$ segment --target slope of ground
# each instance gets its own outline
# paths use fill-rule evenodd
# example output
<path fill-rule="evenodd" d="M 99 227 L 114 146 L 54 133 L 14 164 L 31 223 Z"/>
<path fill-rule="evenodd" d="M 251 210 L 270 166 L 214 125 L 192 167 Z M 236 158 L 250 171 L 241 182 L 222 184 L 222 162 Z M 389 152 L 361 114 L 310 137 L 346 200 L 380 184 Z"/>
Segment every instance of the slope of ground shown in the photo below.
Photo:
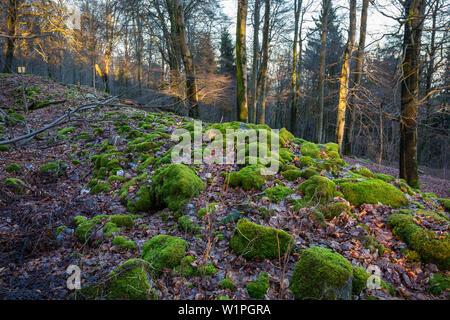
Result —
<path fill-rule="evenodd" d="M 67 100 L 30 112 L 24 112 L 19 77 L 1 75 L 0 103 L 8 116 L 2 123 L 0 141 L 43 127 L 65 113 L 71 107 L 87 103 L 98 104 L 98 108 L 76 113 L 67 121 L 34 137 L 23 146 L 19 143 L 0 152 L 0 299 L 50 299 L 105 298 L 102 292 L 92 298 L 90 290 L 73 293 L 66 288 L 67 268 L 71 264 L 81 267 L 82 288 L 108 288 L 108 274 L 129 259 L 147 258 L 146 254 L 149 241 L 160 235 L 175 236 L 187 242 L 181 257 L 187 257 L 181 265 L 179 261 L 150 275 L 151 286 L 158 299 L 251 299 L 247 286 L 262 274 L 268 273 L 268 289 L 261 294 L 268 299 L 294 299 L 294 293 L 288 289 L 296 264 L 309 247 L 325 247 L 341 255 L 355 267 L 377 266 L 386 285 L 381 289 L 373 290 L 367 289 L 353 294 L 352 299 L 448 299 L 448 290 L 434 290 L 441 286 L 432 280 L 435 275 L 447 276 L 446 268 L 429 262 L 421 262 L 417 252 L 412 250 L 387 223 L 390 216 L 400 210 L 379 203 L 355 205 L 346 202 L 343 186 L 381 179 L 367 178 L 371 173 L 342 161 L 333 151 L 334 145 L 319 146 L 285 135 L 282 172 L 262 182 L 257 176 L 249 182 L 246 175 L 232 175 L 242 169 L 236 165 L 199 164 L 179 174 L 174 186 L 187 182 L 187 187 L 164 188 L 172 173 L 167 171 L 170 152 L 175 143 L 169 138 L 176 128 L 192 128 L 191 121 L 172 114 L 148 113 L 121 106 L 100 105 L 106 98 L 88 88 L 73 88 L 36 77 L 26 77 L 25 84 L 27 97 L 40 101 Z M 416 222 L 416 226 L 432 232 L 437 241 L 448 241 L 448 212 L 436 196 L 409 189 L 403 182 L 391 177 L 383 176 L 401 196 L 399 207 Z M 269 226 L 287 232 L 293 239 L 286 254 L 279 252 L 278 257 L 250 258 L 230 243 L 242 218 L 263 226 Z M 318 176 L 331 179 L 338 187 L 329 199 L 317 198 L 317 190 L 310 194 L 303 182 L 316 180 Z M 329 216 L 319 202 L 352 206 Z M 184 195 L 182 201 L 162 201 L 171 192 Z M 150 258 L 150 267 L 154 268 L 164 254 L 158 251 Z M 206 187 L 199 193 L 192 189 L 192 182 Z M 245 127 L 245 124 L 232 123 L 215 127 Z M 449 247 L 442 247 L 442 256 L 448 259 Z M 230 279 L 235 286 L 224 286 L 223 279 Z M 167 256 L 172 257 L 179 255 L 178 251 Z"/>

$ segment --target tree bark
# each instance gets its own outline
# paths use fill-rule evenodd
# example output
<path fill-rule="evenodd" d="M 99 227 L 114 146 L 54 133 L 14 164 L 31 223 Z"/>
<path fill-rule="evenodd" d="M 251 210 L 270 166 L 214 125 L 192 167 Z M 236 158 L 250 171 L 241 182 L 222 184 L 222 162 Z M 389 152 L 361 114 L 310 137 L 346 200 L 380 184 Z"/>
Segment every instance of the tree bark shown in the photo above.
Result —
<path fill-rule="evenodd" d="M 259 40 L 260 18 L 260 8 L 261 0 L 255 0 L 254 14 L 253 35 L 253 50 L 252 73 L 252 103 L 249 109 L 249 121 L 252 123 L 256 123 L 256 118 L 258 99 L 258 80 L 259 48 Z"/>
<path fill-rule="evenodd" d="M 348 34 L 348 39 L 345 51 L 343 56 L 341 77 L 340 82 L 340 87 L 338 108 L 337 123 L 335 137 L 336 142 L 339 146 L 339 152 L 342 152 L 342 148 L 344 136 L 345 125 L 345 121 L 347 106 L 347 101 L 351 63 L 351 59 L 353 52 L 356 30 L 356 0 L 350 0 L 350 22 Z"/>
<path fill-rule="evenodd" d="M 237 88 L 237 117 L 239 121 L 248 122 L 248 111 L 247 88 L 247 76 L 246 41 L 246 25 L 248 4 L 248 0 L 238 0 L 238 9 L 236 31 L 236 66 Z"/>
<path fill-rule="evenodd" d="M 8 0 L 8 8 L 7 25 L 9 38 L 7 39 L 5 57 L 5 65 L 2 73 L 12 73 L 12 66 L 14 55 L 15 43 L 16 39 L 12 38 L 16 34 L 17 11 L 17 7 L 18 5 L 17 0 Z"/>
<path fill-rule="evenodd" d="M 353 89 L 356 90 L 358 89 L 361 79 L 363 68 L 363 61 L 366 38 L 367 22 L 367 15 L 369 3 L 369 0 L 363 0 L 361 15 L 360 30 L 360 37 L 358 47 L 354 77 Z M 354 95 L 351 95 L 349 100 L 350 112 L 349 123 L 348 128 L 345 132 L 345 141 L 343 149 L 343 153 L 346 155 L 350 155 L 352 152 L 354 136 L 354 128 L 356 117 L 356 113 L 354 101 Z"/>
<path fill-rule="evenodd" d="M 417 161 L 417 130 L 418 100 L 420 61 L 420 53 L 421 35 L 423 27 L 425 4 L 425 0 L 406 0 L 404 4 L 405 14 L 405 18 L 403 50 L 404 57 L 402 63 L 401 98 L 400 131 L 400 178 L 405 179 L 410 186 L 417 188 L 419 184 Z"/>
<path fill-rule="evenodd" d="M 269 54 L 269 35 L 270 13 L 270 0 L 265 0 L 265 12 L 264 16 L 263 37 L 263 49 L 262 53 L 263 57 L 261 65 L 260 78 L 259 82 L 260 86 L 260 106 L 258 114 L 258 124 L 265 124 L 266 100 L 266 85 L 267 73 Z"/>
<path fill-rule="evenodd" d="M 324 98 L 324 88 L 325 66 L 326 46 L 327 30 L 328 16 L 330 5 L 330 0 L 323 0 L 322 5 L 322 15 L 321 46 L 320 61 L 319 72 L 318 95 L 318 113 L 317 126 L 316 139 L 317 143 L 322 143 L 323 125 L 323 120 Z"/>
<path fill-rule="evenodd" d="M 301 55 L 301 47 L 299 53 L 297 53 L 299 33 L 299 26 L 300 14 L 302 6 L 302 0 L 295 0 L 294 5 L 294 37 L 292 59 L 292 82 L 291 84 L 292 96 L 290 130 L 295 135 L 297 131 L 297 125 L 298 98 L 299 96 L 298 87 L 297 61 L 298 59 L 297 54 Z"/>
<path fill-rule="evenodd" d="M 191 52 L 189 48 L 185 28 L 185 23 L 183 7 L 181 1 L 182 0 L 174 0 L 174 10 L 177 28 L 180 50 L 186 75 L 186 89 L 190 106 L 189 111 L 189 116 L 195 118 L 199 118 L 198 97 L 198 93 L 196 80 L 194 60 Z"/>

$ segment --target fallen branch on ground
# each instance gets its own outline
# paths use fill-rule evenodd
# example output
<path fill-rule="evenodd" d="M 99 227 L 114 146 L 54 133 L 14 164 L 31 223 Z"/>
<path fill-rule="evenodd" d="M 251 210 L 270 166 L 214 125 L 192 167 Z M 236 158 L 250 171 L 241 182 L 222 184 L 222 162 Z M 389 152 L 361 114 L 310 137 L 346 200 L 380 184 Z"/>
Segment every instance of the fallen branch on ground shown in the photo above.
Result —
<path fill-rule="evenodd" d="M 33 137 L 38 134 L 43 132 L 55 126 L 71 115 L 77 112 L 83 111 L 95 108 L 101 105 L 106 105 L 110 102 L 117 98 L 117 95 L 116 97 L 112 97 L 102 102 L 80 106 L 80 107 L 72 109 L 71 111 L 65 114 L 52 122 L 46 126 L 42 128 L 19 137 L 8 140 L 2 141 L 0 141 L 0 145 L 12 144 L 13 143 L 26 139 Z"/>

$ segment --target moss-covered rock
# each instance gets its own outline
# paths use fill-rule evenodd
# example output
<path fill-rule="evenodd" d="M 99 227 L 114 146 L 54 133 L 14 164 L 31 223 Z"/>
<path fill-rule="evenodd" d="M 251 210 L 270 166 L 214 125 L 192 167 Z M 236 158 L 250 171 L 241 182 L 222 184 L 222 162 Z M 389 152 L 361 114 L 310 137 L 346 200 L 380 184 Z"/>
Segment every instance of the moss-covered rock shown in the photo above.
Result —
<path fill-rule="evenodd" d="M 445 270 L 450 270 L 450 238 L 448 235 L 443 238 L 438 238 L 435 232 L 423 229 L 423 228 L 415 223 L 412 215 L 397 213 L 393 213 L 388 219 L 387 223 L 393 230 L 393 234 L 398 236 L 420 255 L 422 261 L 429 263 L 433 263 Z"/>
<path fill-rule="evenodd" d="M 272 203 L 277 203 L 285 199 L 288 195 L 295 194 L 295 191 L 287 187 L 286 187 L 278 185 L 277 186 L 270 188 L 266 189 L 265 192 L 265 196 L 269 198 Z"/>
<path fill-rule="evenodd" d="M 307 167 L 313 167 L 317 166 L 317 163 L 312 157 L 308 156 L 301 156 L 299 160 L 302 167 L 302 168 Z"/>
<path fill-rule="evenodd" d="M 396 180 L 396 178 L 392 176 L 386 174 L 382 174 L 378 173 L 374 175 L 375 178 L 386 182 L 392 182 Z"/>
<path fill-rule="evenodd" d="M 198 267 L 197 271 L 200 276 L 209 276 L 214 274 L 217 273 L 217 269 L 215 267 L 212 263 L 208 263 L 207 265 L 201 266 Z"/>
<path fill-rule="evenodd" d="M 305 197 L 305 199 L 311 203 L 318 203 L 325 204 L 333 200 L 335 194 L 337 190 L 335 183 L 325 177 L 314 175 L 306 181 L 300 185 L 298 189 Z"/>
<path fill-rule="evenodd" d="M 444 198 L 438 200 L 442 203 L 442 205 L 448 212 L 450 212 L 450 199 L 442 199 Z"/>
<path fill-rule="evenodd" d="M 315 169 L 311 167 L 309 167 L 300 172 L 302 178 L 307 179 L 308 179 L 316 175 L 320 175 L 318 171 Z"/>
<path fill-rule="evenodd" d="M 180 264 L 185 254 L 185 251 L 188 246 L 187 242 L 177 237 L 166 235 L 159 235 L 154 237 L 143 246 L 142 259 L 149 262 L 155 274 L 160 274 L 165 268 L 172 269 Z"/>
<path fill-rule="evenodd" d="M 290 181 L 294 181 L 301 177 L 301 171 L 297 168 L 293 169 L 289 169 L 285 171 L 282 172 L 282 176 L 287 180 Z"/>
<path fill-rule="evenodd" d="M 147 262 L 139 259 L 131 259 L 112 271 L 109 275 L 110 280 L 107 285 L 107 298 L 111 299 L 142 300 L 157 299 L 156 293 L 152 287 L 150 278 L 148 273 L 149 267 Z"/>
<path fill-rule="evenodd" d="M 345 203 L 341 202 L 337 202 L 339 203 L 331 203 L 326 205 L 322 205 L 317 208 L 318 211 L 322 213 L 327 220 L 331 220 L 336 217 L 345 212 L 349 214 L 351 210 L 350 206 Z"/>
<path fill-rule="evenodd" d="M 129 249 L 136 250 L 137 248 L 137 246 L 135 242 L 131 240 L 127 240 L 125 237 L 121 236 L 116 236 L 111 244 L 116 245 L 124 249 Z"/>
<path fill-rule="evenodd" d="M 290 141 L 294 139 L 295 137 L 294 135 L 285 128 L 282 128 L 279 132 L 279 136 L 285 141 Z"/>
<path fill-rule="evenodd" d="M 353 267 L 344 257 L 325 248 L 319 247 L 312 247 L 305 251 L 296 265 L 290 281 L 290 289 L 294 294 L 296 299 L 302 300 L 306 299 L 341 300 L 350 300 L 352 291 Z"/>
<path fill-rule="evenodd" d="M 308 156 L 315 159 L 318 158 L 319 158 L 321 151 L 319 147 L 315 144 L 313 143 L 307 142 L 303 144 L 302 143 L 301 152 L 303 156 Z"/>
<path fill-rule="evenodd" d="M 250 297 L 261 300 L 264 299 L 265 295 L 266 295 L 269 288 L 269 277 L 268 273 L 261 273 L 256 280 L 252 282 L 247 285 L 247 290 Z"/>
<path fill-rule="evenodd" d="M 200 193 L 205 188 L 205 184 L 196 174 L 192 169 L 182 164 L 172 164 L 158 169 L 155 173 L 150 190 L 150 194 L 151 206 L 155 209 L 161 209 L 166 207 L 175 212 L 179 212 L 185 203 Z"/>
<path fill-rule="evenodd" d="M 148 212 L 152 207 L 150 192 L 150 191 L 147 185 L 141 185 L 136 194 L 134 198 L 128 200 L 127 203 L 127 211 L 132 213 L 141 212 Z"/>
<path fill-rule="evenodd" d="M 47 176 L 51 175 L 60 176 L 65 173 L 66 168 L 67 170 L 67 166 L 63 161 L 59 160 L 54 162 L 49 162 L 45 164 L 40 167 L 41 174 Z"/>
<path fill-rule="evenodd" d="M 233 250 L 238 253 L 249 259 L 255 258 L 256 257 L 264 259 L 274 259 L 284 255 L 287 251 L 291 249 L 293 244 L 293 237 L 284 231 L 278 229 L 266 227 L 252 223 L 246 219 L 240 219 L 238 224 L 230 240 L 230 245 Z"/>
<path fill-rule="evenodd" d="M 126 227 L 130 228 L 134 226 L 134 222 L 133 218 L 129 215 L 113 215 L 110 217 L 110 221 L 118 226 Z"/>
<path fill-rule="evenodd" d="M 404 193 L 388 183 L 376 179 L 373 179 L 355 183 L 348 182 L 340 183 L 340 188 L 342 191 L 346 200 L 353 204 L 358 206 L 364 204 L 374 204 L 381 203 L 385 205 L 389 205 L 394 208 L 398 208 L 408 204 L 408 201 Z"/>
<path fill-rule="evenodd" d="M 353 267 L 352 293 L 357 296 L 358 296 L 367 288 L 367 284 L 369 279 L 372 275 L 367 272 L 364 268 L 358 267 Z M 379 285 L 380 283 L 381 288 L 383 288 L 393 296 L 395 295 L 395 290 L 393 286 L 389 284 L 388 284 L 381 279 Z"/>
<path fill-rule="evenodd" d="M 265 185 L 265 181 L 269 176 L 262 175 L 261 171 L 263 167 L 262 165 L 252 165 L 242 169 L 238 172 L 234 172 L 228 175 L 227 180 L 231 186 L 236 187 L 241 186 L 244 190 L 249 191 L 253 189 L 257 189 L 259 190 Z"/>

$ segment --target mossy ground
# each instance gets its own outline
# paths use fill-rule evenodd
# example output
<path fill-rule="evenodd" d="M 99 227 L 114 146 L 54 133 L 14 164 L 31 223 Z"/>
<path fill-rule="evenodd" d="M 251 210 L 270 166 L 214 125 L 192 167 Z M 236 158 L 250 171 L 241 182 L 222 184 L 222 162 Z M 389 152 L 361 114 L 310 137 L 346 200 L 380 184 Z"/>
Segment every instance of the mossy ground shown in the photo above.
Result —
<path fill-rule="evenodd" d="M 284 231 L 259 225 L 252 223 L 245 219 L 240 219 L 237 226 L 230 241 L 230 245 L 233 250 L 238 253 L 249 259 L 256 258 L 254 257 L 263 258 L 274 259 L 284 255 L 287 251 L 292 249 L 293 243 L 293 237 Z"/>

